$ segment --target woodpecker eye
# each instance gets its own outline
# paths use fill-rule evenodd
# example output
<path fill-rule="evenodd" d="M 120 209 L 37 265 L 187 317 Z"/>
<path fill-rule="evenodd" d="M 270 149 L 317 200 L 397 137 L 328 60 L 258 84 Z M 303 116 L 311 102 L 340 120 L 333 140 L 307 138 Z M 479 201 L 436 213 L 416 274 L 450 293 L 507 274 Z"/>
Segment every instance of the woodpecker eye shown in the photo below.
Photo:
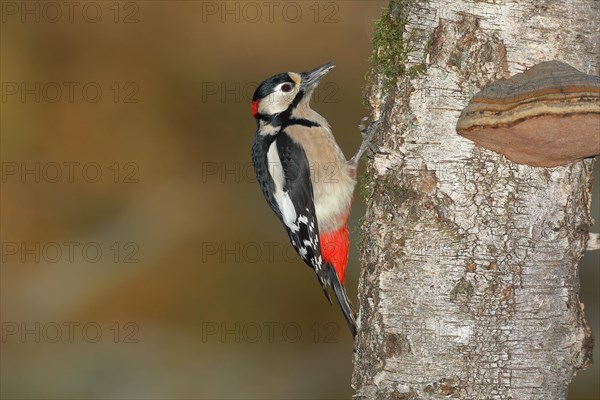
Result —
<path fill-rule="evenodd" d="M 292 85 L 288 83 L 285 84 L 281 86 L 281 90 L 284 92 L 288 92 L 292 90 Z"/>

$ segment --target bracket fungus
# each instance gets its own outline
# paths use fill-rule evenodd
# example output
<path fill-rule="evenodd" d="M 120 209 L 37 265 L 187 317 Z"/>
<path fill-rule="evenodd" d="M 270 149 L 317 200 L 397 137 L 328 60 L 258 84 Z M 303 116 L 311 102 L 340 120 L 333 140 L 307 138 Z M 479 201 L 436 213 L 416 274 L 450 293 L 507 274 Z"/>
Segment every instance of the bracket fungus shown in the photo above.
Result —
<path fill-rule="evenodd" d="M 584 158 L 600 154 L 600 77 L 585 74 L 567 64 L 557 61 L 551 61 L 538 64 L 524 72 L 515 75 L 507 79 L 501 79 L 484 88 L 474 96 L 459 117 L 456 129 L 459 134 L 486 148 L 502 154 L 514 162 L 536 166 L 551 167 L 568 164 Z"/>

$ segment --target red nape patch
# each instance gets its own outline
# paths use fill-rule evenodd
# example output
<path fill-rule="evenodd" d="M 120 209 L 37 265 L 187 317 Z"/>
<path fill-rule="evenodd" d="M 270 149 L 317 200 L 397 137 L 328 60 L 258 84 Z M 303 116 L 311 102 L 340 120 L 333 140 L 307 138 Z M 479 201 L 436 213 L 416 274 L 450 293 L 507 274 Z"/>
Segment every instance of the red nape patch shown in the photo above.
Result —
<path fill-rule="evenodd" d="M 259 100 L 255 100 L 253 101 L 252 102 L 252 116 L 256 118 L 258 114 L 258 106 Z"/>
<path fill-rule="evenodd" d="M 346 223 L 339 230 L 327 233 L 321 233 L 320 236 L 321 251 L 324 263 L 332 264 L 342 285 L 344 282 L 348 258 L 349 240 L 349 231 Z"/>

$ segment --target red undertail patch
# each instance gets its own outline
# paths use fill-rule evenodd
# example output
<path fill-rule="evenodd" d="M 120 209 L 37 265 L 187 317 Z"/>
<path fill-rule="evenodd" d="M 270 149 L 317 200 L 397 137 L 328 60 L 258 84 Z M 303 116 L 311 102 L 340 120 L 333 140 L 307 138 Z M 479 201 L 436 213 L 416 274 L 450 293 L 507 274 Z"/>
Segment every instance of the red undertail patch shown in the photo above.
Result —
<path fill-rule="evenodd" d="M 256 118 L 258 114 L 258 106 L 259 100 L 255 100 L 253 101 L 252 102 L 252 116 Z"/>
<path fill-rule="evenodd" d="M 347 224 L 344 224 L 344 226 L 336 231 L 320 234 L 321 251 L 324 263 L 332 264 L 342 285 L 344 282 L 348 258 L 349 240 L 349 233 Z"/>

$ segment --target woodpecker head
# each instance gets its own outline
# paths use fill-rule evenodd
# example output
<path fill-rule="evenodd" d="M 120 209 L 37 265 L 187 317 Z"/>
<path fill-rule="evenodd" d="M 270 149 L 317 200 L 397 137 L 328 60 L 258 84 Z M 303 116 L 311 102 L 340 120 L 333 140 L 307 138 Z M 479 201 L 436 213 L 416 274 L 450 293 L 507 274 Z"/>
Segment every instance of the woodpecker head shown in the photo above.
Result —
<path fill-rule="evenodd" d="M 252 114 L 257 119 L 271 120 L 281 118 L 290 118 L 293 111 L 297 108 L 309 107 L 310 98 L 314 90 L 317 86 L 321 78 L 329 72 L 335 66 L 331 61 L 325 64 L 307 72 L 300 73 L 288 72 L 275 75 L 262 82 L 257 88 L 253 95 L 252 104 Z"/>

